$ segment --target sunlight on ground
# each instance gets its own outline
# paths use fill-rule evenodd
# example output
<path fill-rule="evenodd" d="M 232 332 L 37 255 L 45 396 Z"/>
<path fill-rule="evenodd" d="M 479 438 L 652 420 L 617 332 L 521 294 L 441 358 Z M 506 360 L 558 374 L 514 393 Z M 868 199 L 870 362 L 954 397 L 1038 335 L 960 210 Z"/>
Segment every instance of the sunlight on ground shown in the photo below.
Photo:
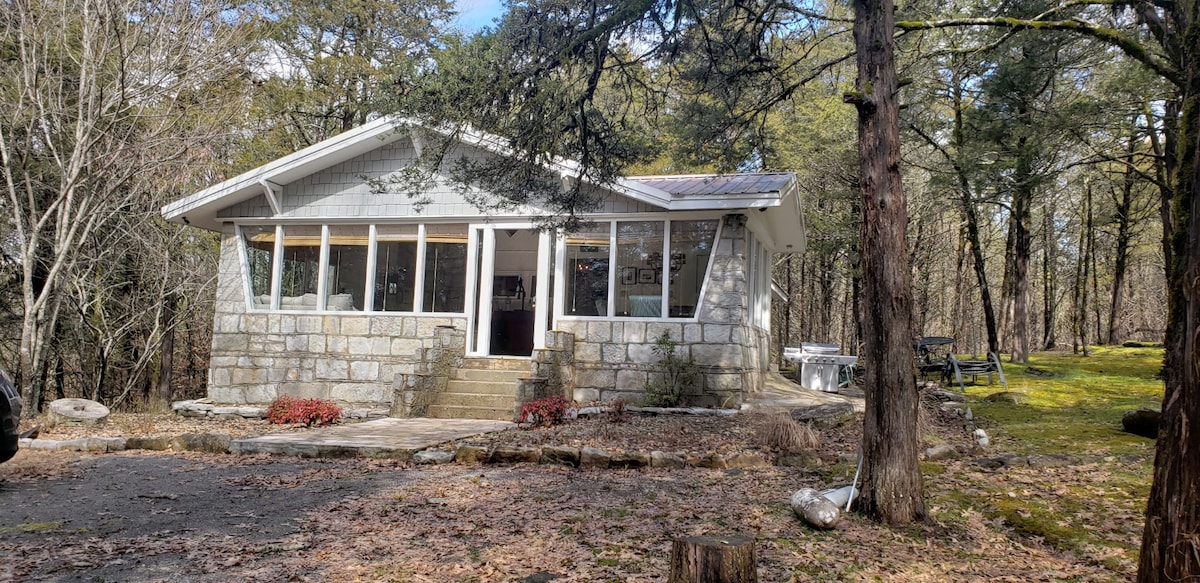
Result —
<path fill-rule="evenodd" d="M 1121 431 L 1121 416 L 1132 409 L 1160 407 L 1164 384 L 1155 378 L 1162 366 L 1162 348 L 1095 347 L 1088 357 L 1062 352 L 1033 354 L 1027 366 L 1004 362 L 1009 390 L 1025 394 L 1030 400 L 1022 405 L 986 402 L 985 396 L 1004 390 L 998 385 L 972 384 L 965 389 L 977 421 L 992 437 L 992 445 L 984 455 L 1062 455 L 1072 461 L 1067 467 L 1015 467 L 989 471 L 969 462 L 949 464 L 926 473 L 931 514 L 944 523 L 960 523 L 977 514 L 1013 530 L 1015 534 L 1113 571 L 1115 581 L 1132 574 L 1136 564 L 1145 504 L 1149 492 L 1155 442 Z"/>

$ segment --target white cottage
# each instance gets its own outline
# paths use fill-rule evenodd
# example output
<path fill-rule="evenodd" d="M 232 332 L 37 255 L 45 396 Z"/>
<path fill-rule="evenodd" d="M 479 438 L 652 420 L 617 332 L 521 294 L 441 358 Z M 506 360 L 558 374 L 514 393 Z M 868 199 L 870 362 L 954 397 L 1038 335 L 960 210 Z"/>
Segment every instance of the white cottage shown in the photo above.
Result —
<path fill-rule="evenodd" d="M 508 214 L 482 214 L 443 179 L 418 202 L 402 194 L 379 194 L 368 185 L 412 165 L 422 145 L 421 133 L 397 129 L 396 121 L 385 117 L 166 205 L 165 218 L 223 234 L 208 393 L 219 404 L 264 404 L 283 394 L 331 399 L 351 408 L 390 408 L 391 414 L 511 419 L 522 401 L 557 392 L 581 402 L 618 399 L 638 403 L 657 360 L 652 349 L 656 338 L 665 331 L 699 367 L 701 379 L 683 401 L 700 406 L 732 406 L 760 387 L 769 365 L 771 254 L 804 251 L 805 229 L 795 177 L 787 173 L 636 177 L 598 188 L 604 202 L 588 227 L 568 235 L 536 229 L 537 208 L 517 209 Z M 469 156 L 497 156 L 505 150 L 493 136 L 471 135 L 460 138 L 459 152 Z M 574 167 L 561 163 L 552 169 L 571 180 Z"/>

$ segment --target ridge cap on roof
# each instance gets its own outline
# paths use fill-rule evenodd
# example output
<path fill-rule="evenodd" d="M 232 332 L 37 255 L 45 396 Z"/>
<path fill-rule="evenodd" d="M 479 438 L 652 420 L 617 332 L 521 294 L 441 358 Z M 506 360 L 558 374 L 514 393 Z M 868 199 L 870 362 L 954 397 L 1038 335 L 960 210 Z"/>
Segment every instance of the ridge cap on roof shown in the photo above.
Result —
<path fill-rule="evenodd" d="M 660 175 L 651 175 L 629 176 L 628 179 L 633 180 L 650 180 L 673 179 L 717 178 L 726 177 L 751 176 L 794 175 L 794 172 L 786 171 L 771 171 L 769 172 L 743 172 L 721 173 L 682 174 Z"/>

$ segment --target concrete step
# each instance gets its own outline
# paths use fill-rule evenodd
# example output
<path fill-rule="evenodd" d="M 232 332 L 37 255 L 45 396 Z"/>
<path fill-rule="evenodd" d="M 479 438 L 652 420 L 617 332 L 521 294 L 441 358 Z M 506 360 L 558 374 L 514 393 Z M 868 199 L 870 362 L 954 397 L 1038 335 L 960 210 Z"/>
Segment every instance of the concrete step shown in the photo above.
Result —
<path fill-rule="evenodd" d="M 460 369 L 506 370 L 515 371 L 521 371 L 527 374 L 530 370 L 530 359 L 517 357 L 492 357 L 488 358 L 476 357 L 473 357 L 464 359 Z"/>
<path fill-rule="evenodd" d="M 502 395 L 511 398 L 515 398 L 516 392 L 516 387 L 515 380 L 503 381 L 477 381 L 454 379 L 450 379 L 447 385 L 446 391 L 454 393 L 464 393 L 484 395 Z"/>
<path fill-rule="evenodd" d="M 432 404 L 463 407 L 512 408 L 515 400 L 513 394 L 503 395 L 455 392 L 453 388 L 447 392 L 441 392 L 434 395 Z"/>
<path fill-rule="evenodd" d="M 517 379 L 523 378 L 531 376 L 528 370 L 518 371 L 499 369 L 488 369 L 460 368 L 455 371 L 454 380 L 500 382 L 515 384 Z"/>
<path fill-rule="evenodd" d="M 428 406 L 427 415 L 432 418 L 449 419 L 480 419 L 512 421 L 514 417 L 514 411 L 512 405 L 505 408 L 477 407 L 438 405 Z"/>

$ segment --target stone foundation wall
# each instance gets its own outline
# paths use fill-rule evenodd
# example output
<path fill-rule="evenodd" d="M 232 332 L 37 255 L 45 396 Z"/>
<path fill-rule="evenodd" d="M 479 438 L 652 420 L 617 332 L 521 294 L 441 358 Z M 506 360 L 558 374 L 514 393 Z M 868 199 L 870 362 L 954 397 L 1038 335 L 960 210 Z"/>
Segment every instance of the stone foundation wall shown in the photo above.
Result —
<path fill-rule="evenodd" d="M 712 407 L 738 407 L 746 393 L 761 390 L 769 352 L 769 333 L 747 325 L 748 295 L 746 245 L 742 228 L 723 234 L 717 245 L 714 263 L 696 321 L 560 321 L 557 328 L 575 336 L 573 397 L 578 402 L 624 400 L 632 404 L 642 403 L 645 392 L 645 385 L 658 360 L 653 350 L 656 338 L 666 331 L 677 344 L 677 354 L 684 359 L 691 358 L 701 371 L 700 383 L 682 397 L 685 405 Z"/>
<path fill-rule="evenodd" d="M 429 339 L 436 339 L 439 328 L 448 327 L 466 330 L 466 317 L 346 314 L 330 315 L 303 313 L 258 313 L 246 311 L 245 291 L 236 237 L 231 229 L 223 234 L 207 397 L 220 404 L 265 404 L 284 394 L 296 397 L 329 399 L 350 407 L 388 407 L 393 399 L 393 383 L 397 374 L 414 372 L 421 364 Z"/>

